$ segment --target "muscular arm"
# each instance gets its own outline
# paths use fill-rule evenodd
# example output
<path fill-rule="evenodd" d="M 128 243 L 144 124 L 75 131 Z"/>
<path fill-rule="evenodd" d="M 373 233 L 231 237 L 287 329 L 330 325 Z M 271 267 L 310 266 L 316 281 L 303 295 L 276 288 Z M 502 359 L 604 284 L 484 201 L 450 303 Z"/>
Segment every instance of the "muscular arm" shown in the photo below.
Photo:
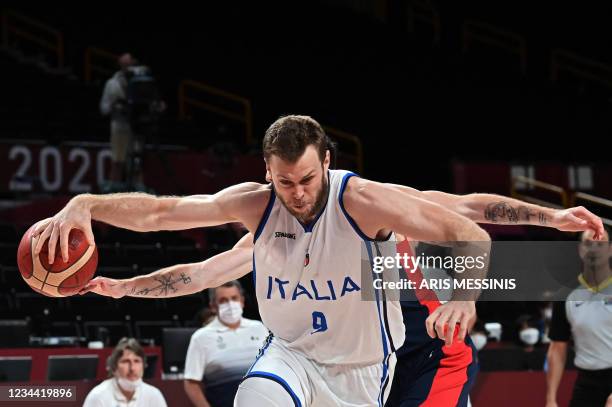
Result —
<path fill-rule="evenodd" d="M 86 194 L 75 197 L 54 217 L 39 222 L 32 236 L 40 236 L 34 253 L 39 254 L 45 242 L 49 238 L 49 262 L 53 263 L 58 240 L 61 248 L 62 257 L 66 261 L 68 257 L 68 237 L 71 229 L 81 229 L 91 245 L 95 244 L 90 220 L 98 220 L 119 227 L 141 232 L 164 230 L 178 230 L 217 225 L 236 221 L 241 222 L 251 231 L 255 229 L 269 197 L 270 191 L 268 186 L 255 183 L 243 183 L 223 190 L 213 195 L 199 195 L 184 197 L 160 197 L 139 193 L 130 193 L 103 195 L 94 195 Z"/>
<path fill-rule="evenodd" d="M 458 195 L 437 191 L 421 191 L 405 186 L 393 184 L 388 184 L 397 190 L 409 195 L 437 203 L 476 222 L 481 223 L 524 224 L 547 226 L 551 219 L 556 209 L 541 206 L 521 201 L 516 199 L 494 194 L 478 193 L 463 195 Z"/>
<path fill-rule="evenodd" d="M 251 183 L 243 183 L 223 190 L 213 195 L 196 195 L 184 197 L 158 197 L 141 193 L 130 193 L 103 195 L 82 195 L 75 198 L 75 204 L 89 211 L 93 220 L 99 221 L 123 228 L 144 232 L 162 230 L 179 230 L 223 224 L 230 222 L 241 221 L 244 217 L 241 213 L 245 202 L 249 200 L 249 195 L 260 188 L 261 184 Z"/>
<path fill-rule="evenodd" d="M 414 240 L 446 242 L 453 246 L 457 256 L 486 256 L 490 249 L 490 236 L 473 221 L 436 203 L 406 194 L 390 186 L 366 180 L 352 178 L 349 182 L 345 195 L 346 209 L 364 232 L 370 236 L 379 236 L 381 232 L 391 230 Z M 452 344 L 454 336 L 461 341 L 465 337 L 470 321 L 474 318 L 475 312 L 474 302 L 479 294 L 478 290 L 457 290 L 453 291 L 452 300 L 436 308 L 425 321 L 429 336 L 444 339 L 447 345 Z M 465 270 L 458 278 L 481 278 L 485 276 L 487 267 Z M 457 323 L 459 327 L 455 330 Z"/>
<path fill-rule="evenodd" d="M 232 249 L 199 263 L 177 265 L 161 269 L 150 274 L 121 280 L 98 277 L 90 282 L 83 292 L 93 291 L 98 294 L 118 298 L 126 296 L 145 298 L 164 298 L 181 296 L 196 293 L 208 288 L 217 287 L 228 281 L 240 278 L 252 270 L 252 234 L 246 234 Z"/>
<path fill-rule="evenodd" d="M 566 209 L 558 209 L 540 206 L 512 198 L 494 194 L 478 193 L 463 195 L 458 195 L 437 191 L 421 191 L 405 186 L 393 184 L 385 184 L 409 196 L 431 201 L 460 214 L 478 223 L 535 225 L 556 228 L 563 231 L 576 232 L 592 229 L 596 238 L 604 235 L 603 225 L 600 218 L 582 207 L 577 207 Z"/>
<path fill-rule="evenodd" d="M 549 346 L 547 355 L 548 369 L 546 376 L 547 391 L 546 392 L 546 400 L 547 406 L 556 406 L 557 393 L 559 386 L 565 367 L 568 346 L 568 342 L 560 341 L 552 341 Z"/>
<path fill-rule="evenodd" d="M 380 230 L 388 229 L 419 241 L 490 241 L 489 235 L 473 221 L 464 216 L 441 205 L 413 194 L 404 193 L 396 187 L 363 179 L 351 178 L 344 196 L 345 204 L 347 210 L 364 231 L 374 237 Z"/>

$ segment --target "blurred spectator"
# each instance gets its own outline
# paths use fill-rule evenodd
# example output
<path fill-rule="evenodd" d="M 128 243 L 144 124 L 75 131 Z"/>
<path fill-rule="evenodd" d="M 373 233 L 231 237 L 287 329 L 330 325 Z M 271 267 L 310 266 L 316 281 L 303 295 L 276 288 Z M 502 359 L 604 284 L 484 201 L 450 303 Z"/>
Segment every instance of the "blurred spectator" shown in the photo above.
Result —
<path fill-rule="evenodd" d="M 83 407 L 150 407 L 155 406 L 165 407 L 166 403 L 162 393 L 156 388 L 142 381 L 145 357 L 144 350 L 134 338 L 122 338 L 117 345 L 110 356 L 107 363 L 110 378 L 93 388 L 84 401 Z"/>
<path fill-rule="evenodd" d="M 186 358 L 184 376 L 184 388 L 193 405 L 199 407 L 218 407 L 233 406 L 234 395 L 242 378 L 254 361 L 268 334 L 267 328 L 259 321 L 251 320 L 241 317 L 244 306 L 244 298 L 242 286 L 235 280 L 209 290 L 210 308 L 217 316 L 204 327 L 195 332 L 191 339 Z"/>
<path fill-rule="evenodd" d="M 573 340 L 575 353 L 574 364 L 578 370 L 578 376 L 573 391 L 570 407 L 583 406 L 612 406 L 612 274 L 609 261 L 612 253 L 607 232 L 603 241 L 593 241 L 591 232 L 583 232 L 579 249 L 579 255 L 583 261 L 582 272 L 578 277 L 579 286 L 570 293 L 565 302 L 556 302 L 553 307 L 553 313 L 549 335 L 551 342 L 548 350 L 547 395 L 546 407 L 557 407 L 557 392 L 566 364 L 568 341 Z"/>
<path fill-rule="evenodd" d="M 112 157 L 112 164 L 110 178 L 110 184 L 106 187 L 104 192 L 109 192 L 122 190 L 125 186 L 123 184 L 124 171 L 128 154 L 128 150 L 131 146 L 133 142 L 133 135 L 131 127 L 128 108 L 127 93 L 128 82 L 127 75 L 128 69 L 137 63 L 136 59 L 129 53 L 125 53 L 119 57 L 118 62 L 120 69 L 106 82 L 100 104 L 100 113 L 105 116 L 110 116 L 110 141 Z"/>
<path fill-rule="evenodd" d="M 144 146 L 147 139 L 151 140 L 156 136 L 159 116 L 167 107 L 161 99 L 155 79 L 147 66 L 139 65 L 137 60 L 127 53 L 119 57 L 118 62 L 120 69 L 106 82 L 100 104 L 100 110 L 103 115 L 110 115 L 112 162 L 110 181 L 104 192 L 114 192 L 124 190 L 131 190 L 146 191 L 142 175 Z"/>
<path fill-rule="evenodd" d="M 518 338 L 520 342 L 523 346 L 525 351 L 529 352 L 533 351 L 535 345 L 540 341 L 540 337 L 541 333 L 538 327 L 538 319 L 530 315 L 524 314 L 519 317 L 517 321 L 518 329 Z"/>

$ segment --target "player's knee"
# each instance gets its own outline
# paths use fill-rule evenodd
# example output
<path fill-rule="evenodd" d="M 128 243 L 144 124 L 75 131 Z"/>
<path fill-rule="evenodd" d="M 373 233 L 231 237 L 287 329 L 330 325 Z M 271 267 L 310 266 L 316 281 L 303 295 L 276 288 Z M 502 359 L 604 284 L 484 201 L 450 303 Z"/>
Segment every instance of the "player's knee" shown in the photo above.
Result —
<path fill-rule="evenodd" d="M 234 407 L 284 407 L 294 405 L 294 401 L 285 388 L 278 383 L 269 379 L 258 377 L 249 377 L 241 383 L 236 394 L 234 402 Z"/>

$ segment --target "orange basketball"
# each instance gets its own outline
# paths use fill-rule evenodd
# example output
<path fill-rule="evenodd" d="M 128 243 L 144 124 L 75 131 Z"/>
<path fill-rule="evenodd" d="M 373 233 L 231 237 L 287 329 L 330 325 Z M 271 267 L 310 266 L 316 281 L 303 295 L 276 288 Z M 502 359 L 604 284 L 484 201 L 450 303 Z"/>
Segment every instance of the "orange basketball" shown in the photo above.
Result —
<path fill-rule="evenodd" d="M 69 257 L 68 262 L 64 263 L 61 253 L 59 242 L 56 247 L 55 259 L 53 264 L 48 264 L 48 243 L 46 241 L 38 257 L 33 253 L 39 238 L 32 238 L 32 233 L 36 224 L 25 233 L 18 248 L 17 261 L 20 272 L 27 284 L 34 290 L 42 294 L 53 297 L 62 297 L 76 294 L 93 278 L 97 266 L 98 254 L 95 246 L 89 246 L 83 232 L 77 229 L 70 230 L 69 238 Z"/>

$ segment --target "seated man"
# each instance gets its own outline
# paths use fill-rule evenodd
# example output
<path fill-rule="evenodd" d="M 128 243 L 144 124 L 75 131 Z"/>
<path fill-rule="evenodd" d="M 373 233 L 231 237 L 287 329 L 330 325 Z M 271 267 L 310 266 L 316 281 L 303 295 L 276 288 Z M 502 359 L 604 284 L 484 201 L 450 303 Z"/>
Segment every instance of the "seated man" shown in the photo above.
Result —
<path fill-rule="evenodd" d="M 268 331 L 260 321 L 243 318 L 244 298 L 242 286 L 236 279 L 226 283 L 219 287 L 208 289 L 210 308 L 216 315 L 213 320 L 193 334 L 189 346 L 185 362 L 184 387 L 189 398 L 196 407 L 231 407 L 240 381 L 254 361 L 259 349 L 268 335 Z M 202 390 L 205 382 L 205 396 Z"/>
<path fill-rule="evenodd" d="M 145 357 L 144 350 L 134 338 L 122 338 L 109 357 L 107 366 L 110 378 L 93 388 L 84 401 L 83 407 L 154 407 L 166 407 L 167 405 L 161 392 L 156 388 L 142 381 Z"/>

